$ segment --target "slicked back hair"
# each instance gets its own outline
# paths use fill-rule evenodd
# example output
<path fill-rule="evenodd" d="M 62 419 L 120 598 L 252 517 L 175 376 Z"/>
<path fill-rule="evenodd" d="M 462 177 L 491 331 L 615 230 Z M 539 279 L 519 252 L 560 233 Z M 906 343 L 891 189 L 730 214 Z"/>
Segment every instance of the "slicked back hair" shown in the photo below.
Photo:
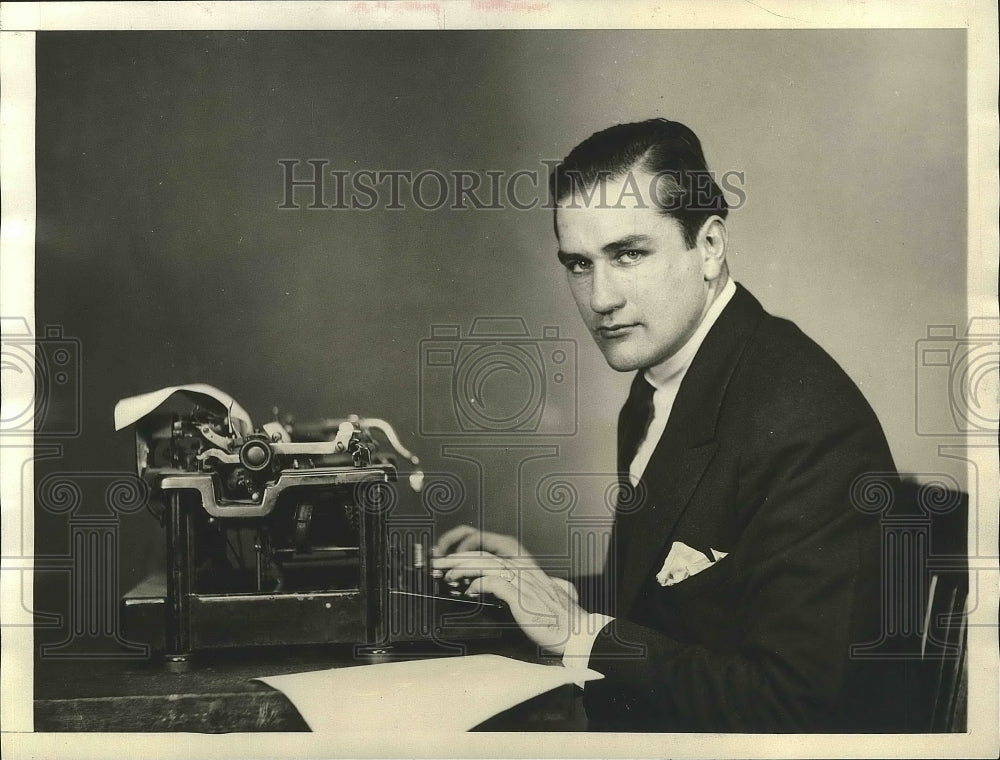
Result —
<path fill-rule="evenodd" d="M 655 186 L 651 194 L 660 212 L 676 219 L 681 226 L 684 239 L 689 248 L 694 246 L 699 231 L 706 220 L 713 215 L 726 218 L 729 207 L 727 201 L 707 166 L 700 142 L 694 132 L 681 123 L 659 118 L 639 122 L 619 124 L 593 134 L 574 148 L 563 161 L 553 168 L 549 177 L 549 198 L 555 203 L 560 203 L 575 193 L 585 194 L 593 191 L 599 183 L 619 180 L 631 171 L 642 171 L 652 175 Z M 607 199 L 613 204 L 617 199 Z"/>

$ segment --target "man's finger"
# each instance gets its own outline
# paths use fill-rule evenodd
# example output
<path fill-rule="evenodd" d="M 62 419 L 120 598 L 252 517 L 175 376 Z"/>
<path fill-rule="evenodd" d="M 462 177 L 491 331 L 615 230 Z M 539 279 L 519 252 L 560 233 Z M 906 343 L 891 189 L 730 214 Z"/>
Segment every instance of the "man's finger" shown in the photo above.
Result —
<path fill-rule="evenodd" d="M 454 548 L 454 552 L 462 552 L 481 548 L 484 544 L 483 535 L 480 531 L 475 531 L 460 540 Z"/>
<path fill-rule="evenodd" d="M 542 612 L 565 605 L 566 593 L 554 587 L 549 576 L 536 569 L 512 566 L 502 561 L 485 563 L 480 559 L 456 567 L 445 575 L 446 582 L 462 578 L 475 577 L 498 579 L 514 590 L 520 600 L 520 605 L 525 611 Z"/>
<path fill-rule="evenodd" d="M 485 563 L 481 560 L 469 560 L 467 562 L 457 565 L 446 572 L 442 578 L 447 582 L 458 581 L 462 579 L 466 579 L 489 575 L 503 575 L 505 568 L 498 564 L 491 564 Z"/>
<path fill-rule="evenodd" d="M 440 536 L 432 549 L 432 554 L 440 556 L 449 553 L 452 546 L 458 543 L 471 534 L 479 532 L 469 524 L 463 524 L 450 529 Z"/>
<path fill-rule="evenodd" d="M 435 557 L 432 561 L 432 567 L 436 570 L 444 571 L 443 579 L 447 582 L 457 581 L 463 578 L 470 578 L 490 573 L 499 573 L 507 567 L 505 562 L 499 558 L 487 552 L 477 551 L 471 551 L 452 554 L 439 558 Z"/>
<path fill-rule="evenodd" d="M 463 551 L 450 553 L 444 556 L 432 558 L 432 567 L 442 569 L 448 569 L 456 566 L 469 560 L 482 560 L 487 562 L 494 561 L 499 563 L 499 558 L 488 552 L 478 550 L 473 551 Z"/>
<path fill-rule="evenodd" d="M 519 602 L 519 592 L 512 584 L 502 579 L 498 576 L 489 575 L 476 577 L 469 585 L 465 592 L 466 596 L 475 596 L 485 594 L 490 594 L 512 607 Z"/>

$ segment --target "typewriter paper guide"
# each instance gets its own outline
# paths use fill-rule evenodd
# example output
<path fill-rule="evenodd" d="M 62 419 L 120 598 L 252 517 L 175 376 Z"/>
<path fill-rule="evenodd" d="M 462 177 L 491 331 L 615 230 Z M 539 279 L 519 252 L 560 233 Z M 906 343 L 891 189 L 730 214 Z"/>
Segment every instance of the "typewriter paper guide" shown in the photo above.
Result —
<path fill-rule="evenodd" d="M 201 383 L 195 383 L 168 387 L 159 390 L 122 399 L 116 404 L 114 412 L 115 430 L 120 430 L 148 415 L 165 402 L 175 393 L 182 392 L 200 402 L 212 405 L 219 404 L 229 415 L 234 427 L 243 428 L 240 432 L 244 434 L 253 430 L 253 425 L 247 412 L 228 394 L 212 386 Z"/>
<path fill-rule="evenodd" d="M 257 679 L 283 692 L 298 710 L 312 731 L 360 733 L 369 731 L 446 732 L 467 731 L 500 712 L 561 685 L 604 678 L 601 674 L 589 669 L 527 663 L 500 655 L 479 655 L 366 665 L 268 677 Z"/>

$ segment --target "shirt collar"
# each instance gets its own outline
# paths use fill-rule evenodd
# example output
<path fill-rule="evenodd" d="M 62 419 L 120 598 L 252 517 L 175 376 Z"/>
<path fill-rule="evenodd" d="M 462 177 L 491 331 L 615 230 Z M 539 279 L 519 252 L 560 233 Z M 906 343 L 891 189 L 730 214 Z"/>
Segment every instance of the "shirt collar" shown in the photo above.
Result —
<path fill-rule="evenodd" d="M 674 381 L 686 371 L 707 334 L 737 290 L 733 278 L 729 276 L 724 287 L 705 314 L 701 322 L 686 343 L 675 353 L 662 362 L 646 369 L 644 375 L 648 382 L 657 389 Z"/>

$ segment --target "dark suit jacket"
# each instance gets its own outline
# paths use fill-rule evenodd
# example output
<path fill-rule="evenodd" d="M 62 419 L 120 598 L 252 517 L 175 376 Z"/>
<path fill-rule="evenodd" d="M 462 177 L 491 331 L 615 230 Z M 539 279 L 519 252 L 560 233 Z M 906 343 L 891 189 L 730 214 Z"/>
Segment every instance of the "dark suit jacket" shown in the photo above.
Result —
<path fill-rule="evenodd" d="M 644 497 L 634 509 L 617 513 L 605 577 L 617 619 L 598 635 L 589 665 L 606 677 L 587 684 L 584 697 L 592 728 L 628 731 L 876 731 L 899 729 L 891 664 L 851 659 L 849 647 L 878 639 L 880 615 L 880 524 L 852 504 L 852 486 L 865 473 L 895 473 L 893 460 L 877 418 L 855 385 L 832 359 L 791 322 L 768 315 L 750 293 L 740 286 L 706 337 L 683 380 L 666 427 L 643 476 Z M 675 540 L 709 554 L 712 548 L 729 554 L 711 567 L 673 586 L 660 586 L 654 578 Z"/>

